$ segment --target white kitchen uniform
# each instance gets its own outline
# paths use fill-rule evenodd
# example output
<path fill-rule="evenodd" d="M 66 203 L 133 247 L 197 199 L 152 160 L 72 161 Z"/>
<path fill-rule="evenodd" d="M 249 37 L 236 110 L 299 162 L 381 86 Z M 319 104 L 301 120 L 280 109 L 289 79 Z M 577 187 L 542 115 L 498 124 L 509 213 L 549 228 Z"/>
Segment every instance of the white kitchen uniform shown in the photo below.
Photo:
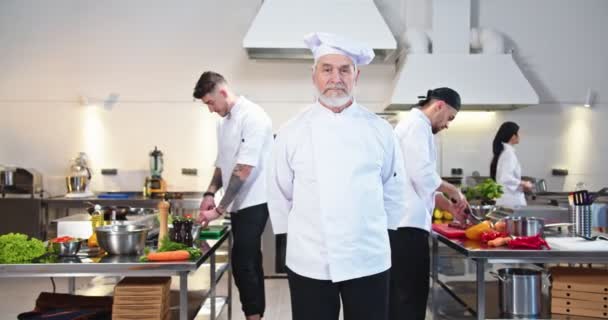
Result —
<path fill-rule="evenodd" d="M 442 182 L 436 168 L 437 164 L 437 153 L 430 119 L 418 108 L 412 108 L 407 118 L 400 122 L 395 129 L 403 154 L 407 179 L 406 184 L 406 212 L 398 227 L 412 227 L 430 231 L 432 222 L 432 214 L 435 204 L 435 195 Z"/>
<path fill-rule="evenodd" d="M 270 119 L 263 109 L 258 105 L 240 96 L 228 114 L 220 120 L 217 127 L 218 152 L 215 164 L 221 171 L 223 188 L 227 187 L 236 164 L 250 165 L 254 167 L 233 201 L 226 209 L 230 212 L 235 212 L 242 209 L 267 202 L 266 183 L 267 174 L 266 170 L 272 149 L 273 138 L 272 133 L 272 124 Z"/>
<path fill-rule="evenodd" d="M 507 143 L 503 143 L 504 148 L 500 155 L 497 163 L 496 178 L 496 182 L 502 186 L 503 194 L 500 198 L 496 200 L 496 205 L 509 207 L 524 206 L 527 204 L 523 190 L 521 186 L 521 167 L 516 155 L 514 147 Z"/>
<path fill-rule="evenodd" d="M 318 103 L 311 105 L 284 126 L 277 135 L 268 179 L 270 216 L 274 233 L 288 233 L 286 264 L 294 272 L 305 277 L 336 282 L 377 274 L 388 270 L 391 264 L 389 239 L 387 229 L 396 229 L 404 211 L 405 194 L 404 183 L 405 178 L 401 153 L 392 129 L 388 123 L 355 102 L 340 113 L 334 113 Z"/>

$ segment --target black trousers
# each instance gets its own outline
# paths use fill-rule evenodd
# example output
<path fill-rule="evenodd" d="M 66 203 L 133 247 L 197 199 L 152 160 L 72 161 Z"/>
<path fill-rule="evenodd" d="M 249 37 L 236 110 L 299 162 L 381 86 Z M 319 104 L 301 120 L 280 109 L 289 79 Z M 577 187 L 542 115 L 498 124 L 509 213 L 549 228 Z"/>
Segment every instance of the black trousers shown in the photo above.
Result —
<path fill-rule="evenodd" d="M 425 319 L 428 294 L 429 290 L 430 255 L 428 239 L 429 233 L 423 229 L 405 227 L 397 230 L 389 230 L 389 235 L 391 248 L 392 264 L 390 275 L 390 306 L 389 308 L 390 320 L 408 320 Z"/>
<path fill-rule="evenodd" d="M 335 283 L 329 280 L 320 280 L 308 278 L 297 274 L 287 268 L 288 280 L 291 294 L 292 314 L 292 320 L 338 320 L 340 309 L 340 297 L 342 301 L 344 320 L 388 320 L 388 296 L 389 274 L 388 270 L 378 274 Z"/>
<path fill-rule="evenodd" d="M 235 283 L 238 288 L 243 311 L 246 316 L 254 315 L 258 314 L 263 316 L 265 309 L 265 299 L 264 276 L 262 264 L 261 237 L 268 219 L 268 208 L 266 203 L 243 209 L 231 214 L 231 223 L 233 235 L 232 262 L 232 266 Z"/>

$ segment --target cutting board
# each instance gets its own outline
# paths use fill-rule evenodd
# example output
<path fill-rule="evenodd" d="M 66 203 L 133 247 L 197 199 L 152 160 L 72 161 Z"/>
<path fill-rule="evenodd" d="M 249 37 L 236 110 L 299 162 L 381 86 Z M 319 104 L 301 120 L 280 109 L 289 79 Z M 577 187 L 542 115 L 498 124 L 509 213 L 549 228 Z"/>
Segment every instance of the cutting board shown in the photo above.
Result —
<path fill-rule="evenodd" d="M 432 230 L 448 238 L 464 238 L 465 236 L 465 230 L 451 227 L 447 224 L 433 224 L 432 226 Z"/>
<path fill-rule="evenodd" d="M 224 234 L 227 229 L 227 226 L 221 225 L 210 225 L 200 231 L 200 239 L 218 239 Z"/>
<path fill-rule="evenodd" d="M 608 252 L 608 241 L 602 240 L 589 241 L 582 238 L 576 237 L 547 237 L 546 240 L 553 249 L 561 250 L 576 251 L 601 251 Z"/>

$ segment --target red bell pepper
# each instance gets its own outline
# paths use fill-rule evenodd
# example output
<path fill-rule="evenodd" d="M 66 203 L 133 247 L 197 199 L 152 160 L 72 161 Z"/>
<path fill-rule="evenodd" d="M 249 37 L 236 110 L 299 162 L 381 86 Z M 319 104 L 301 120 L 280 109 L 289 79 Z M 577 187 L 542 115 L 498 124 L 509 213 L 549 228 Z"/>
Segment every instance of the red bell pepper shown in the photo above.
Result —
<path fill-rule="evenodd" d="M 499 232 L 494 230 L 489 230 L 481 233 L 481 240 L 483 243 L 487 243 L 487 242 L 495 239 L 500 237 L 504 237 L 508 236 L 507 234 L 503 232 Z"/>
<path fill-rule="evenodd" d="M 508 243 L 508 247 L 512 249 L 524 249 L 539 250 L 545 247 L 550 250 L 551 249 L 549 245 L 540 235 L 521 237 L 517 237 L 513 239 Z"/>

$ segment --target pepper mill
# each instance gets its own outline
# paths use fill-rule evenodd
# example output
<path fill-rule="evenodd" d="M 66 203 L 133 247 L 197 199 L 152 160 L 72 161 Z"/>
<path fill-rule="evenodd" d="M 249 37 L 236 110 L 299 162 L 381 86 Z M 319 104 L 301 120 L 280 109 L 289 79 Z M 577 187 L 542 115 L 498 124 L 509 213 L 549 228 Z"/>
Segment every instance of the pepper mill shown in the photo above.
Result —
<path fill-rule="evenodd" d="M 183 221 L 182 221 L 177 217 L 173 219 L 173 236 L 171 240 L 174 242 L 178 243 L 182 243 L 183 241 L 182 233 L 183 225 Z"/>
<path fill-rule="evenodd" d="M 159 245 L 162 240 L 168 233 L 168 217 L 170 204 L 166 201 L 160 201 L 158 205 L 159 213 L 159 220 L 160 224 L 159 229 Z"/>
<path fill-rule="evenodd" d="M 193 221 L 188 219 L 184 221 L 183 226 L 184 232 L 183 243 L 188 246 L 193 246 L 193 238 L 192 233 Z"/>

